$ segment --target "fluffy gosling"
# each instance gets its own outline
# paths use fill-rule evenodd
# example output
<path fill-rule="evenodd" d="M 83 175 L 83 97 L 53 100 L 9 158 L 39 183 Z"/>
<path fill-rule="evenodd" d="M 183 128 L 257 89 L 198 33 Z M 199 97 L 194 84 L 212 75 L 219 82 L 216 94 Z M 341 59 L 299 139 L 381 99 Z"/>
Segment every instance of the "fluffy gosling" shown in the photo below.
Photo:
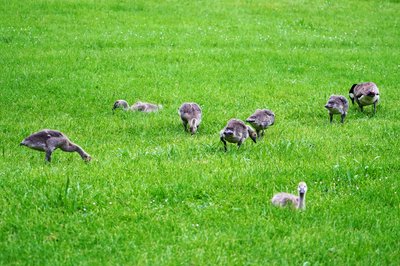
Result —
<path fill-rule="evenodd" d="M 290 205 L 296 208 L 297 209 L 305 209 L 306 207 L 306 197 L 307 187 L 306 183 L 302 181 L 303 182 L 300 182 L 298 186 L 298 190 L 299 196 L 283 192 L 275 194 L 272 199 L 271 201 L 273 205 L 281 207 L 286 207 L 284 206 Z"/>
<path fill-rule="evenodd" d="M 20 144 L 22 146 L 26 146 L 32 149 L 45 152 L 46 153 L 45 160 L 51 163 L 51 156 L 54 150 L 59 148 L 63 151 L 68 152 L 77 152 L 81 156 L 84 161 L 91 161 L 91 156 L 87 153 L 79 146 L 70 141 L 66 135 L 58 131 L 54 130 L 45 129 L 38 132 L 32 134 L 23 140 Z"/>
<path fill-rule="evenodd" d="M 233 143 L 237 143 L 239 149 L 242 143 L 249 137 L 256 143 L 257 135 L 257 133 L 249 126 L 248 126 L 242 121 L 238 119 L 230 119 L 227 124 L 220 132 L 220 139 L 223 143 L 225 152 L 227 151 L 227 142 Z"/>
<path fill-rule="evenodd" d="M 146 112 L 147 113 L 152 112 L 156 112 L 162 109 L 162 105 L 159 105 L 151 103 L 149 103 L 139 102 L 141 101 L 137 102 L 133 105 L 131 106 L 131 110 L 134 111 Z"/>
<path fill-rule="evenodd" d="M 130 109 L 128 102 L 124 100 L 117 100 L 116 102 L 115 100 L 112 110 L 113 112 L 117 109 L 121 108 L 122 109 L 125 111 L 131 110 Z"/>
<path fill-rule="evenodd" d="M 332 123 L 334 114 L 340 114 L 341 116 L 341 123 L 344 123 L 344 120 L 347 114 L 348 108 L 349 107 L 347 99 L 344 96 L 340 95 L 331 95 L 326 104 L 324 107 L 328 109 L 330 118 L 330 123 Z"/>
<path fill-rule="evenodd" d="M 270 126 L 274 124 L 275 118 L 275 114 L 271 111 L 266 109 L 260 110 L 262 109 L 257 109 L 253 114 L 246 119 L 246 122 L 248 122 L 255 128 L 258 138 L 259 138 L 264 135 L 265 131 L 264 130 Z"/>
<path fill-rule="evenodd" d="M 362 112 L 363 110 L 363 106 L 372 105 L 373 105 L 373 112 L 375 115 L 376 111 L 376 106 L 379 100 L 379 90 L 376 84 L 372 82 L 364 82 L 366 83 L 353 84 L 349 92 L 349 96 L 353 105 L 356 101 Z"/>
<path fill-rule="evenodd" d="M 189 130 L 192 135 L 196 133 L 199 126 L 201 122 L 202 116 L 202 111 L 200 107 L 197 103 L 183 103 L 180 107 L 178 111 L 178 113 L 180 116 L 185 131 L 188 131 L 187 125 L 189 125 Z"/>
<path fill-rule="evenodd" d="M 162 105 L 158 105 L 150 103 L 140 102 L 140 101 L 135 103 L 135 104 L 130 107 L 127 101 L 123 100 L 116 100 L 114 104 L 112 109 L 113 113 L 115 110 L 120 108 L 124 110 L 125 111 L 137 111 L 149 113 L 150 112 L 155 112 L 161 109 L 162 109 Z"/>

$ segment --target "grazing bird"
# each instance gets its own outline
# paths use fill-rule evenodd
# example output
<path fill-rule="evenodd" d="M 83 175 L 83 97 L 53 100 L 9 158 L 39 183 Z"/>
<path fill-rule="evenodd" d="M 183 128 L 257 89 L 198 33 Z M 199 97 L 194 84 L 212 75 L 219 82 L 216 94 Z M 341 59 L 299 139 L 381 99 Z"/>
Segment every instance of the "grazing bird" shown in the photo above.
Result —
<path fill-rule="evenodd" d="M 150 103 L 146 103 L 142 102 L 138 101 L 140 102 L 136 102 L 133 106 L 132 104 L 131 109 L 132 111 L 149 112 L 156 112 L 161 109 L 162 109 L 162 105 L 158 105 Z"/>
<path fill-rule="evenodd" d="M 341 116 L 341 123 L 344 123 L 344 120 L 347 114 L 348 108 L 348 102 L 346 98 L 344 96 L 340 95 L 331 95 L 327 102 L 325 106 L 328 110 L 329 111 L 330 121 L 332 123 L 334 114 L 340 114 Z"/>
<path fill-rule="evenodd" d="M 46 154 L 46 158 L 45 156 L 46 161 L 50 162 L 51 158 L 52 152 L 58 148 L 66 152 L 77 152 L 81 156 L 83 160 L 87 161 L 91 161 L 91 156 L 87 153 L 79 146 L 73 143 L 69 140 L 67 136 L 60 132 L 55 130 L 44 129 L 38 132 L 32 134 L 23 140 L 20 144 L 22 146 L 26 146 L 32 149 L 40 151 L 44 151 Z"/>
<path fill-rule="evenodd" d="M 296 208 L 297 209 L 305 209 L 306 205 L 306 198 L 307 186 L 305 182 L 300 182 L 298 186 L 298 190 L 299 196 L 283 192 L 275 194 L 271 200 L 273 205 L 283 207 L 290 205 Z"/>
<path fill-rule="evenodd" d="M 180 115 L 185 132 L 186 131 L 188 131 L 187 125 L 189 125 L 189 130 L 192 135 L 195 134 L 201 122 L 202 116 L 202 111 L 200 107 L 197 103 L 183 103 L 180 107 L 178 111 L 179 116 Z"/>
<path fill-rule="evenodd" d="M 274 124 L 275 118 L 275 114 L 271 111 L 266 109 L 260 110 L 262 109 L 257 109 L 253 114 L 246 119 L 246 122 L 249 122 L 255 129 L 257 133 L 258 138 L 265 135 L 264 134 L 264 130 L 268 127 Z"/>
<path fill-rule="evenodd" d="M 150 112 L 155 112 L 161 109 L 162 109 L 162 105 L 156 105 L 156 104 L 140 102 L 140 101 L 135 103 L 135 104 L 130 107 L 127 101 L 123 100 L 116 100 L 114 104 L 112 109 L 113 113 L 115 109 L 121 108 L 125 111 L 131 111 Z"/>
<path fill-rule="evenodd" d="M 349 96 L 353 105 L 356 101 L 359 106 L 362 112 L 363 110 L 363 106 L 372 105 L 373 105 L 373 109 L 374 115 L 376 112 L 376 106 L 379 100 L 379 90 L 376 84 L 372 82 L 364 82 L 366 83 L 353 84 L 349 92 Z"/>
<path fill-rule="evenodd" d="M 121 108 L 126 111 L 130 110 L 130 108 L 128 102 L 124 100 L 116 100 L 114 104 L 112 109 L 113 113 L 115 109 Z"/>
<path fill-rule="evenodd" d="M 249 137 L 256 143 L 257 135 L 257 133 L 249 126 L 248 126 L 242 121 L 238 119 L 230 119 L 225 127 L 225 128 L 220 131 L 220 140 L 223 142 L 225 151 L 227 151 L 227 142 L 233 143 L 237 143 L 239 149 L 242 143 Z"/>

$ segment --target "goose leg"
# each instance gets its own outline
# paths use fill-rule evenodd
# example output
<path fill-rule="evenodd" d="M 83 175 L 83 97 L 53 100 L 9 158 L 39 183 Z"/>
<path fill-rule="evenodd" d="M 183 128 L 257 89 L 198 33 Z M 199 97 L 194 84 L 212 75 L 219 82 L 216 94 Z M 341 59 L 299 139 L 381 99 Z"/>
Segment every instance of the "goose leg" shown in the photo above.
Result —
<path fill-rule="evenodd" d="M 45 151 L 46 153 L 46 158 L 45 156 L 46 161 L 51 162 L 51 156 L 53 151 L 58 148 L 60 144 L 62 144 L 65 140 L 57 138 L 50 138 L 48 141 L 47 139 Z"/>
<path fill-rule="evenodd" d="M 243 139 L 240 139 L 240 140 L 237 145 L 238 145 L 238 150 L 243 142 Z"/>
<path fill-rule="evenodd" d="M 51 154 L 54 152 L 51 150 L 46 150 L 46 161 L 51 162 Z"/>
<path fill-rule="evenodd" d="M 357 102 L 360 108 L 361 112 L 363 112 L 363 106 L 358 102 Z"/>
<path fill-rule="evenodd" d="M 330 119 L 330 123 L 334 122 L 333 121 L 333 113 L 329 113 Z"/>
<path fill-rule="evenodd" d="M 376 112 L 376 102 L 377 104 L 376 100 L 373 104 L 374 115 Z"/>
<path fill-rule="evenodd" d="M 184 128 L 184 131 L 187 131 L 187 122 L 183 121 L 182 123 Z"/>
<path fill-rule="evenodd" d="M 344 123 L 344 121 L 346 114 L 342 114 L 341 117 L 341 123 Z"/>
<path fill-rule="evenodd" d="M 227 144 L 223 137 L 222 137 L 219 139 L 223 142 L 224 146 L 224 150 L 226 153 L 227 149 Z"/>

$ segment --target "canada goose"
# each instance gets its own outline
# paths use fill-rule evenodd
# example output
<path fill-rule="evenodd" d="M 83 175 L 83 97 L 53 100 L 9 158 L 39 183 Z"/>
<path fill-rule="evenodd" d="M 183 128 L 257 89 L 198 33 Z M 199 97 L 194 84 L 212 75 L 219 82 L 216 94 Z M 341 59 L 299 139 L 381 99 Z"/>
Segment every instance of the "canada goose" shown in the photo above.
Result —
<path fill-rule="evenodd" d="M 131 109 L 132 111 L 149 112 L 155 112 L 161 109 L 162 109 L 162 105 L 158 105 L 150 103 L 146 103 L 142 102 L 138 101 L 140 102 L 136 102 L 133 106 L 132 104 Z"/>
<path fill-rule="evenodd" d="M 298 186 L 298 190 L 299 196 L 283 192 L 275 194 L 271 200 L 273 205 L 283 207 L 288 205 L 288 204 L 293 206 L 298 209 L 305 209 L 306 205 L 306 197 L 307 187 L 306 183 L 302 181 L 303 182 L 300 182 Z"/>
<path fill-rule="evenodd" d="M 265 135 L 264 134 L 264 130 L 268 127 L 274 124 L 275 118 L 275 114 L 271 111 L 266 109 L 260 110 L 262 109 L 257 109 L 251 116 L 246 119 L 246 122 L 249 122 L 255 129 L 257 133 L 258 138 Z"/>
<path fill-rule="evenodd" d="M 140 102 L 141 101 L 136 102 L 135 104 L 130 107 L 127 101 L 123 100 L 116 100 L 114 104 L 112 109 L 113 113 L 115 109 L 121 108 L 125 111 L 131 111 L 150 112 L 155 112 L 162 108 L 162 105 L 156 105 L 156 104 Z"/>
<path fill-rule="evenodd" d="M 239 149 L 241 145 L 249 136 L 256 144 L 257 134 L 250 126 L 248 126 L 242 121 L 238 119 L 230 119 L 225 127 L 225 128 L 220 131 L 220 140 L 223 142 L 225 151 L 227 151 L 227 142 L 233 143 L 237 143 Z"/>
<path fill-rule="evenodd" d="M 353 105 L 355 100 L 363 112 L 363 106 L 372 105 L 373 103 L 373 110 L 375 115 L 376 111 L 376 104 L 378 103 L 379 99 L 379 90 L 376 84 L 372 82 L 364 82 L 366 83 L 353 84 L 349 92 L 349 96 L 352 102 Z"/>
<path fill-rule="evenodd" d="M 188 130 L 187 126 L 189 123 L 189 130 L 192 135 L 195 134 L 201 122 L 202 116 L 202 111 L 200 107 L 197 103 L 183 103 L 180 107 L 178 111 L 179 116 L 180 115 L 184 129 L 186 132 Z"/>
<path fill-rule="evenodd" d="M 60 132 L 55 130 L 44 129 L 38 132 L 32 134 L 23 140 L 20 144 L 22 146 L 26 146 L 32 149 L 46 152 L 46 158 L 45 156 L 46 161 L 50 162 L 51 158 L 52 152 L 58 148 L 66 152 L 77 152 L 81 156 L 83 160 L 87 161 L 91 161 L 91 156 L 84 151 L 81 147 L 73 143 L 69 140 L 67 136 Z"/>
<path fill-rule="evenodd" d="M 347 114 L 348 108 L 348 102 L 346 98 L 344 96 L 340 95 L 331 95 L 327 102 L 325 106 L 328 110 L 329 111 L 330 121 L 332 123 L 334 114 L 341 114 L 341 123 L 344 123 L 344 120 Z"/>

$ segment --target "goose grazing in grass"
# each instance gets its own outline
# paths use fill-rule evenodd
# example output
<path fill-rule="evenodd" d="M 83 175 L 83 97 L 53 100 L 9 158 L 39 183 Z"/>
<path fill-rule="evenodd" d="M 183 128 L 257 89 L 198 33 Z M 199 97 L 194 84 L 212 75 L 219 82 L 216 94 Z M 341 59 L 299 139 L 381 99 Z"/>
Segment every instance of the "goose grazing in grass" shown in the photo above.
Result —
<path fill-rule="evenodd" d="M 305 182 L 300 182 L 298 186 L 298 190 L 299 196 L 283 192 L 275 194 L 271 200 L 273 205 L 283 207 L 290 205 L 296 208 L 297 209 L 305 209 L 306 205 L 306 198 L 307 186 Z"/>
<path fill-rule="evenodd" d="M 251 116 L 246 119 L 246 122 L 249 122 L 255 129 L 257 133 L 258 138 L 265 135 L 264 134 L 264 130 L 268 127 L 274 124 L 275 118 L 275 114 L 271 111 L 266 109 L 260 110 L 262 109 L 257 109 Z"/>
<path fill-rule="evenodd" d="M 373 109 L 374 115 L 376 112 L 376 106 L 379 100 L 379 90 L 376 84 L 372 82 L 364 82 L 366 83 L 353 84 L 349 92 L 349 96 L 353 105 L 356 101 L 359 106 L 362 112 L 363 110 L 363 106 L 372 105 L 373 105 Z"/>
<path fill-rule="evenodd" d="M 329 111 L 330 121 L 332 123 L 334 114 L 340 114 L 341 116 L 341 123 L 344 123 L 344 120 L 347 114 L 348 108 L 349 107 L 347 99 L 344 96 L 340 95 L 331 95 L 327 102 L 325 106 L 328 110 Z"/>
<path fill-rule="evenodd" d="M 242 121 L 238 119 L 230 119 L 224 129 L 220 131 L 220 140 L 223 142 L 225 151 L 227 151 L 227 142 L 233 143 L 237 143 L 239 149 L 241 145 L 249 136 L 256 144 L 257 134 L 250 126 L 248 126 Z"/>
<path fill-rule="evenodd" d="M 115 109 L 121 108 L 126 111 L 130 110 L 130 108 L 128 102 L 124 100 L 116 100 L 114 104 L 112 109 L 113 113 Z"/>
<path fill-rule="evenodd" d="M 192 135 L 195 134 L 201 122 L 202 116 L 202 111 L 200 107 L 197 103 L 183 103 L 180 107 L 178 111 L 179 116 L 180 115 L 185 132 L 186 131 L 188 131 L 187 125 L 189 125 L 189 130 Z"/>
<path fill-rule="evenodd" d="M 125 111 L 136 111 L 149 113 L 150 112 L 155 112 L 161 109 L 162 109 L 162 105 L 158 105 L 150 103 L 141 102 L 139 101 L 130 107 L 127 101 L 123 100 L 116 100 L 114 104 L 112 110 L 114 113 L 114 110 L 120 108 L 124 110 Z"/>
<path fill-rule="evenodd" d="M 45 152 L 47 157 L 45 157 L 46 161 L 50 162 L 51 158 L 52 152 L 58 148 L 66 152 L 77 152 L 81 156 L 83 160 L 87 161 L 91 161 L 91 156 L 87 153 L 79 146 L 73 143 L 69 140 L 67 136 L 60 132 L 55 130 L 44 129 L 38 132 L 32 134 L 23 140 L 20 144 L 22 146 L 26 146 L 32 149 Z"/>
<path fill-rule="evenodd" d="M 140 102 L 136 102 L 135 104 L 131 106 L 131 110 L 134 111 L 147 112 L 145 113 L 152 112 L 156 112 L 161 109 L 162 109 L 162 105 L 158 105 L 150 103 L 146 103 L 142 102 L 138 101 Z"/>

